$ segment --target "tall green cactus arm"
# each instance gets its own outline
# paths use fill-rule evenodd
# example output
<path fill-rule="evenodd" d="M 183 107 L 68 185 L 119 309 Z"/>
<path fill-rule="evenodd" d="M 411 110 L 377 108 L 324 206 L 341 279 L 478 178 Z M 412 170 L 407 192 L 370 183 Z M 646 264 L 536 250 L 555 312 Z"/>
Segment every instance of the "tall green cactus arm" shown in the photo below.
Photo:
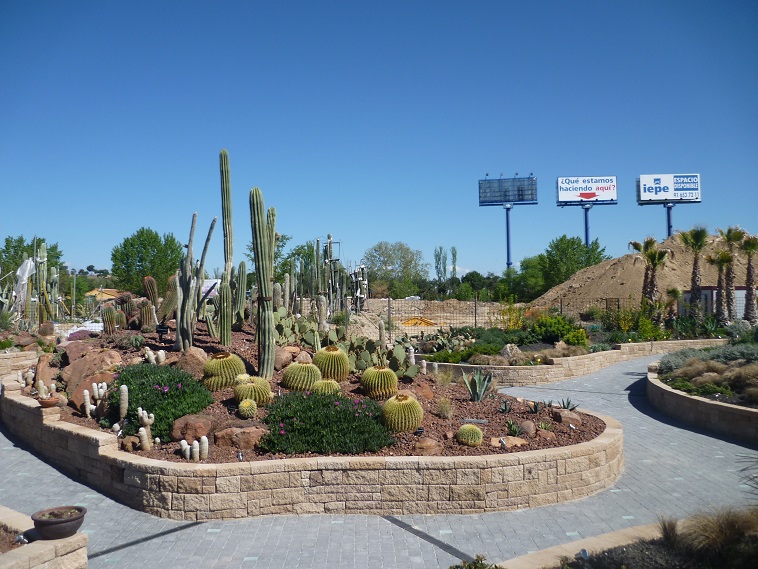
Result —
<path fill-rule="evenodd" d="M 220 153 L 221 200 L 222 202 L 222 217 L 224 240 L 225 273 L 230 282 L 233 263 L 233 242 L 230 176 L 229 157 L 226 149 L 222 149 Z"/>
<path fill-rule="evenodd" d="M 274 207 L 269 209 L 265 221 L 263 196 L 259 188 L 253 188 L 250 193 L 250 205 L 251 225 L 253 237 L 253 248 L 258 289 L 258 329 L 257 333 L 259 362 L 258 376 L 271 380 L 274 372 L 274 361 L 275 347 L 272 293 L 273 271 L 273 251 L 275 240 L 275 220 L 276 216 Z"/>

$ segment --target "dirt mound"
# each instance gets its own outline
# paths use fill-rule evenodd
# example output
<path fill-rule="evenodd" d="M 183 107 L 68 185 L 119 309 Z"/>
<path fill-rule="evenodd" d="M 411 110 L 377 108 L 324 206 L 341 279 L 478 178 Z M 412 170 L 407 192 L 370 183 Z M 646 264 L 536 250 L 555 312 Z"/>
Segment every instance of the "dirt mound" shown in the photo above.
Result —
<path fill-rule="evenodd" d="M 640 301 L 645 268 L 645 263 L 638 254 L 628 254 L 584 269 L 578 272 L 567 281 L 553 288 L 533 302 L 533 306 L 544 307 L 561 306 L 579 309 L 601 305 L 604 299 L 619 299 L 621 306 L 632 306 Z M 682 245 L 679 237 L 675 235 L 659 244 L 659 248 L 670 250 L 664 265 L 657 273 L 658 290 L 665 295 L 665 290 L 676 287 L 683 291 L 689 290 L 693 261 L 693 256 Z M 719 236 L 711 236 L 701 258 L 702 286 L 717 286 L 718 270 L 706 262 L 705 257 L 727 248 L 724 240 Z M 744 286 L 746 275 L 747 257 L 738 249 L 735 253 L 735 285 Z"/>

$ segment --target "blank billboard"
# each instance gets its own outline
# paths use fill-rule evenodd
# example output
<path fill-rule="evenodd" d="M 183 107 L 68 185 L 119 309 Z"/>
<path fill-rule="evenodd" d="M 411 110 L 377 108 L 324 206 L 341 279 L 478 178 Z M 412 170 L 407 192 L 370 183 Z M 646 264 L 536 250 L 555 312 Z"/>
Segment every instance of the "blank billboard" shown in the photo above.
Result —
<path fill-rule="evenodd" d="M 508 178 L 479 180 L 479 206 L 495 206 L 507 204 L 537 204 L 537 181 L 536 177 L 525 177 L 523 178 Z"/>

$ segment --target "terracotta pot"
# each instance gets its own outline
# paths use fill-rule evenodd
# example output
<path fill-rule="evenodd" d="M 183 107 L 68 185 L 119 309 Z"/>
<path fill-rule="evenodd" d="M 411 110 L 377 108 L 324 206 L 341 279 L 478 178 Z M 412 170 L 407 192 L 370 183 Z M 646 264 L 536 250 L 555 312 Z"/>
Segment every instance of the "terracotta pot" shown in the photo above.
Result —
<path fill-rule="evenodd" d="M 44 408 L 48 408 L 56 406 L 60 403 L 60 399 L 57 395 L 53 395 L 47 399 L 38 399 L 40 406 Z"/>
<path fill-rule="evenodd" d="M 83 507 L 77 506 L 60 506 L 36 512 L 31 516 L 35 528 L 41 537 L 46 540 L 66 538 L 75 534 L 82 524 L 87 510 Z"/>

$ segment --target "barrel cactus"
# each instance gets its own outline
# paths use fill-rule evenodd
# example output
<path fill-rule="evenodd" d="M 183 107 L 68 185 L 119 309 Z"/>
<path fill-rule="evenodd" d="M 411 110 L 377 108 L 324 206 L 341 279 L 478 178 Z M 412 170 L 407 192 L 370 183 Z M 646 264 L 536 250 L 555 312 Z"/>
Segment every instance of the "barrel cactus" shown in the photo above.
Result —
<path fill-rule="evenodd" d="M 343 381 L 347 378 L 350 368 L 350 363 L 347 354 L 336 346 L 330 345 L 317 351 L 314 355 L 313 360 L 313 364 L 317 366 L 321 372 L 323 379 L 333 379 L 339 382 Z"/>
<path fill-rule="evenodd" d="M 316 381 L 311 390 L 311 391 L 315 393 L 319 393 L 329 395 L 337 395 L 341 393 L 341 388 L 339 383 L 334 380 L 328 379 L 322 379 L 317 381 Z"/>
<path fill-rule="evenodd" d="M 386 399 L 397 394 L 398 390 L 398 378 L 394 371 L 387 367 L 381 366 L 374 366 L 366 369 L 361 378 L 361 387 L 366 395 L 372 399 Z"/>
<path fill-rule="evenodd" d="M 414 431 L 420 427 L 423 419 L 423 410 L 419 402 L 411 395 L 407 393 L 399 393 L 386 401 L 382 408 L 382 416 L 387 427 L 394 432 L 399 432 Z"/>
<path fill-rule="evenodd" d="M 254 399 L 243 399 L 239 404 L 238 410 L 240 417 L 245 419 L 249 419 L 254 417 L 257 410 L 257 405 Z"/>
<path fill-rule="evenodd" d="M 269 382 L 263 378 L 247 376 L 244 374 L 236 378 L 237 383 L 234 388 L 235 399 L 239 402 L 249 399 L 254 400 L 258 406 L 264 406 L 268 404 L 272 401 L 273 397 Z M 249 380 L 246 382 L 239 382 L 245 379 L 245 375 Z"/>
<path fill-rule="evenodd" d="M 311 363 L 303 363 L 293 362 L 285 368 L 282 379 L 283 385 L 288 389 L 295 391 L 307 391 L 311 390 L 316 382 L 322 379 L 321 373 L 318 367 Z"/>
<path fill-rule="evenodd" d="M 207 388 L 213 391 L 233 386 L 237 376 L 246 372 L 244 362 L 237 355 L 227 352 L 219 352 L 211 355 L 205 363 L 203 367 L 203 380 Z"/>
<path fill-rule="evenodd" d="M 480 428 L 472 424 L 464 424 L 457 430 L 455 437 L 458 442 L 466 446 L 475 447 L 481 445 L 483 441 L 483 434 Z"/>

